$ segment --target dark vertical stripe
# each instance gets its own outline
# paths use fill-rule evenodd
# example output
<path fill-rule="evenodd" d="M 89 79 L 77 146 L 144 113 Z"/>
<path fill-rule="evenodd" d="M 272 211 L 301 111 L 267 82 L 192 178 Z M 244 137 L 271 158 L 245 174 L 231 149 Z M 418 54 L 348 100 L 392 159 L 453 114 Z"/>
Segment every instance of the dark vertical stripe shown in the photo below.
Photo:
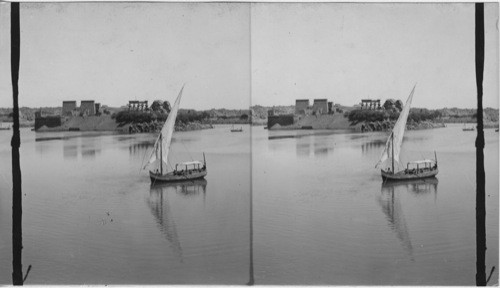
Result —
<path fill-rule="evenodd" d="M 483 89 L 484 51 L 484 3 L 475 3 L 475 54 L 476 74 L 477 96 L 477 136 L 475 144 L 476 148 L 476 271 L 476 286 L 486 286 L 485 260 L 486 242 L 485 219 L 486 212 L 485 203 L 485 182 L 484 159 L 484 142 L 483 119 L 483 103 L 482 105 Z"/>
<path fill-rule="evenodd" d="M 13 252 L 13 270 L 12 277 L 13 285 L 23 285 L 22 266 L 22 202 L 20 157 L 19 153 L 20 143 L 19 118 L 18 93 L 19 64 L 20 58 L 20 26 L 19 3 L 11 3 L 11 73 L 13 92 L 13 136 L 11 141 L 12 153 L 12 171 L 13 183 L 12 230 Z"/>

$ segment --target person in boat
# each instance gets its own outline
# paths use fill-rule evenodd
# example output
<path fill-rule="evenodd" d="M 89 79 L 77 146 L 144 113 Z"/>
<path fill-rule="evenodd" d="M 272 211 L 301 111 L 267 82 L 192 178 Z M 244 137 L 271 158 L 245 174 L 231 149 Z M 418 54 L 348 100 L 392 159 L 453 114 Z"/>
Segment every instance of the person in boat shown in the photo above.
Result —
<path fill-rule="evenodd" d="M 391 173 L 391 168 L 389 166 L 387 169 L 388 174 L 389 173 Z"/>

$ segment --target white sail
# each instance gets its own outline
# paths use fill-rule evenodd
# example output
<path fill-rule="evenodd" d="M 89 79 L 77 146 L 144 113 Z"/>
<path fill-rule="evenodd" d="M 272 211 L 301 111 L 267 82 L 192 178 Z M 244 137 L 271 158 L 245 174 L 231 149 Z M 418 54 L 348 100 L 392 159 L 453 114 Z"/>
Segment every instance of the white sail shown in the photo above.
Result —
<path fill-rule="evenodd" d="M 168 156 L 176 118 L 184 86 L 183 86 L 179 93 L 175 102 L 171 110 L 156 142 L 153 148 L 153 151 L 150 157 L 148 164 L 158 163 L 155 165 L 159 170 L 161 165 L 163 165 L 164 169 L 161 169 L 165 174 L 168 161 Z"/>
<path fill-rule="evenodd" d="M 412 90 L 405 104 L 393 129 L 391 134 L 388 139 L 379 161 L 376 166 L 377 167 L 388 159 L 392 157 L 395 162 L 399 163 L 400 159 L 399 158 L 404 134 L 406 127 L 407 120 L 415 88 L 416 84 Z M 392 144 L 395 147 L 391 147 Z"/>

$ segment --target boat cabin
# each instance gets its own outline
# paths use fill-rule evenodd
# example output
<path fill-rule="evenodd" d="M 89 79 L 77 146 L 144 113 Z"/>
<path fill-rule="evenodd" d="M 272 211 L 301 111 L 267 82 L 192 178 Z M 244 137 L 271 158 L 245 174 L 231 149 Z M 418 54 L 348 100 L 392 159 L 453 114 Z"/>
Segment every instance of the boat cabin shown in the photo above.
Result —
<path fill-rule="evenodd" d="M 194 172 L 200 172 L 206 170 L 206 165 L 203 163 L 199 161 L 192 161 L 190 162 L 185 162 L 176 164 L 174 172 L 174 175 L 181 175 L 190 174 Z M 181 169 L 179 169 L 179 165 L 180 167 Z M 183 170 L 182 168 L 183 166 L 184 168 Z"/>
<path fill-rule="evenodd" d="M 422 173 L 426 171 L 431 171 L 437 169 L 437 162 L 434 160 L 425 159 L 425 160 L 412 161 L 407 163 L 407 167 L 405 170 L 405 174 L 418 174 Z"/>

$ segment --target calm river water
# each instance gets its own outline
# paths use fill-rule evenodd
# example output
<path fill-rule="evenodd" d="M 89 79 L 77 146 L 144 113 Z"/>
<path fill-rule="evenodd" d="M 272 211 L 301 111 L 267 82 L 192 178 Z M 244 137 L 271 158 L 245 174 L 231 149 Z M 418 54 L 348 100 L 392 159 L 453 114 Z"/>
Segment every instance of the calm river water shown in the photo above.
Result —
<path fill-rule="evenodd" d="M 221 284 L 246 283 L 249 278 L 250 131 L 230 134 L 228 126 L 209 130 L 175 133 L 171 148 L 173 161 L 188 161 L 202 159 L 205 151 L 208 170 L 206 181 L 199 181 L 182 186 L 151 186 L 148 172 L 140 169 L 144 156 L 154 143 L 156 135 L 141 134 L 129 135 L 103 135 L 88 133 L 35 133 L 25 128 L 22 132 L 21 161 L 23 187 L 23 267 L 33 266 L 26 284 L 161 284 L 176 283 L 207 284 L 216 283 Z M 1 168 L 0 192 L 0 266 L 9 269 L 0 269 L 0 283 L 11 283 L 11 184 L 9 134 L 1 131 Z M 72 137 L 67 139 L 39 141 L 51 137 Z"/>
<path fill-rule="evenodd" d="M 402 152 L 404 161 L 433 157 L 436 149 L 440 170 L 437 180 L 405 185 L 382 185 L 380 170 L 374 168 L 385 144 L 387 133 L 342 134 L 316 130 L 314 135 L 299 137 L 312 132 L 268 131 L 258 127 L 253 128 L 252 160 L 254 223 L 254 259 L 256 283 L 264 284 L 411 285 L 475 285 L 475 132 L 463 132 L 460 125 L 450 125 L 446 128 L 406 132 Z M 490 129 L 485 131 L 486 144 L 485 151 L 487 202 L 487 270 L 494 265 L 498 268 L 498 247 L 499 134 Z M 299 138 L 268 139 L 284 135 L 295 135 Z M 498 276 L 497 269 L 492 277 L 493 283 L 497 283 Z"/>
<path fill-rule="evenodd" d="M 208 173 L 206 180 L 182 185 L 151 185 L 147 172 L 140 170 L 145 153 L 151 148 L 156 136 L 147 134 L 125 135 L 85 133 L 35 133 L 27 129 L 22 129 L 21 163 L 23 182 L 23 268 L 33 265 L 26 284 L 246 284 L 253 278 L 256 284 L 373 284 L 395 284 L 474 285 L 475 279 L 475 132 L 462 132 L 461 125 L 451 125 L 447 128 L 407 132 L 403 149 L 403 160 L 434 156 L 436 149 L 440 170 L 437 180 L 401 185 L 382 185 L 379 170 L 374 168 L 387 137 L 385 133 L 346 134 L 329 131 L 269 131 L 259 127 L 244 126 L 244 133 L 229 133 L 230 125 L 209 130 L 175 133 L 172 148 L 174 162 L 203 158 L 202 151 L 206 154 Z M 487 200 L 487 269 L 496 266 L 492 282 L 498 283 L 498 134 L 491 129 L 485 132 L 486 142 L 485 153 Z M 11 284 L 11 212 L 10 131 L 0 131 L 0 253 L 0 284 Z"/>

